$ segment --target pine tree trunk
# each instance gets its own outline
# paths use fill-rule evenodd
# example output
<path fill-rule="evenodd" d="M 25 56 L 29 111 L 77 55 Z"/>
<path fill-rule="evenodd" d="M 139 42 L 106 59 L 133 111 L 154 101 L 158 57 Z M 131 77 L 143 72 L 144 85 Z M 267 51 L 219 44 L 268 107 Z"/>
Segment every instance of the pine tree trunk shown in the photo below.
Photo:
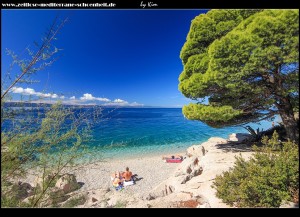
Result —
<path fill-rule="evenodd" d="M 289 101 L 287 100 L 284 105 L 280 109 L 279 107 L 279 112 L 284 126 L 286 130 L 287 136 L 291 141 L 296 141 L 298 144 L 299 140 L 299 130 L 297 122 L 294 116 L 293 108 L 292 107 Z"/>

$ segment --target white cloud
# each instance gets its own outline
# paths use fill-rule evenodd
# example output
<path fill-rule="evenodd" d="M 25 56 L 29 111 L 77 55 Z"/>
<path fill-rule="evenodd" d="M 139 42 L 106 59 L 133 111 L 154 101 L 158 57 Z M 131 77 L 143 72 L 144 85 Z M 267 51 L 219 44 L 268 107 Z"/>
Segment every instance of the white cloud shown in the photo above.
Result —
<path fill-rule="evenodd" d="M 83 94 L 82 98 L 81 96 L 80 99 L 81 100 L 86 100 L 84 101 L 91 100 L 97 100 L 105 103 L 101 105 L 105 106 L 125 106 L 134 107 L 143 106 L 145 105 L 136 102 L 130 103 L 127 101 L 118 98 L 112 101 L 110 99 L 104 98 L 100 98 L 92 96 L 92 94 L 85 93 L 87 94 Z"/>
<path fill-rule="evenodd" d="M 24 94 L 29 95 L 36 95 L 36 93 L 34 89 L 30 88 L 26 88 L 25 90 L 24 88 Z"/>
<path fill-rule="evenodd" d="M 115 99 L 114 102 L 117 103 L 129 103 L 127 101 L 120 99 Z"/>
<path fill-rule="evenodd" d="M 96 98 L 96 100 L 104 102 L 110 102 L 112 100 L 105 98 Z"/>
<path fill-rule="evenodd" d="M 103 102 L 109 102 L 112 100 L 105 98 L 100 98 L 92 96 L 92 94 L 87 93 L 82 95 L 84 96 L 79 98 L 81 99 L 79 100 L 97 100 Z"/>
<path fill-rule="evenodd" d="M 35 93 L 34 89 L 30 88 L 23 89 L 22 87 L 14 87 L 10 90 L 14 93 L 18 93 L 28 95 L 36 95 L 36 91 Z"/>
<path fill-rule="evenodd" d="M 32 95 L 44 98 L 51 98 L 49 97 L 56 99 L 54 98 L 58 98 L 58 95 L 56 94 L 47 93 L 37 92 L 33 89 L 31 88 L 25 88 L 25 89 L 21 87 L 13 87 L 11 90 L 11 92 L 21 94 L 28 95 Z M 62 99 L 64 99 L 64 96 L 59 97 Z"/>
<path fill-rule="evenodd" d="M 14 93 L 23 93 L 23 88 L 21 87 L 14 87 L 10 90 Z"/>
<path fill-rule="evenodd" d="M 104 102 L 104 103 L 99 105 L 108 106 L 126 106 L 133 107 L 138 106 L 142 106 L 144 105 L 136 102 L 130 103 L 127 101 L 118 98 L 113 101 L 107 98 L 95 97 L 92 94 L 86 93 L 83 96 L 79 98 L 81 100 L 76 100 L 76 96 L 69 97 L 69 100 L 64 100 L 63 103 L 66 104 L 74 104 L 80 105 L 85 102 L 82 101 L 95 101 Z M 37 92 L 33 89 L 32 88 L 12 87 L 11 92 L 19 94 L 29 95 L 33 95 L 42 98 L 62 99 L 66 99 L 66 97 L 64 96 L 59 96 L 58 94 L 52 93 L 47 93 Z M 89 103 L 85 105 L 91 104 L 89 105 L 97 105 L 94 103 Z M 43 99 L 38 99 L 41 100 Z"/>
<path fill-rule="evenodd" d="M 95 97 L 92 96 L 92 94 L 87 93 L 82 95 L 84 96 L 79 98 L 81 99 L 79 100 L 95 100 Z"/>
<path fill-rule="evenodd" d="M 35 95 L 41 97 L 45 97 L 46 98 L 51 97 L 51 94 L 49 93 L 43 94 L 45 93 L 35 92 L 34 96 Z"/>

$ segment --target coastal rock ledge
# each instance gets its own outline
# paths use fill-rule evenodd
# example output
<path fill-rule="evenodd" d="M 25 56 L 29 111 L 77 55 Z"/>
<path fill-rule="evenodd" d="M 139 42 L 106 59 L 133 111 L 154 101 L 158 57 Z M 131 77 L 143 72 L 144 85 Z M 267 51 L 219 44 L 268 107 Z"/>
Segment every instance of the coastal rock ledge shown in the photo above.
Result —
<path fill-rule="evenodd" d="M 60 176 L 49 194 L 44 207 L 52 206 L 55 201 L 61 207 L 77 207 L 92 208 L 96 207 L 101 208 L 111 207 L 144 208 L 214 208 L 229 207 L 215 196 L 216 190 L 211 187 L 216 176 L 227 170 L 234 165 L 235 157 L 239 155 L 247 159 L 254 153 L 249 146 L 243 144 L 243 140 L 247 139 L 248 135 L 231 134 L 227 140 L 222 138 L 214 137 L 199 145 L 194 145 L 188 148 L 184 156 L 184 161 L 179 164 L 168 164 L 163 162 L 159 156 L 148 158 L 129 159 L 124 163 L 119 161 L 89 165 L 78 170 L 73 174 L 67 172 Z M 112 170 L 122 170 L 123 165 L 127 165 L 135 171 L 138 175 L 137 183 L 127 189 L 120 191 L 115 191 L 110 185 L 111 182 L 107 178 Z M 27 177 L 20 183 L 30 183 L 21 196 L 27 200 L 31 197 L 29 186 L 42 186 L 43 179 L 35 173 Z M 152 176 L 157 176 L 155 184 L 151 185 Z M 61 200 L 51 201 L 58 195 Z M 45 180 L 51 179 L 52 175 L 48 175 Z M 27 187 L 22 185 L 17 187 Z"/>
<path fill-rule="evenodd" d="M 213 208 L 230 207 L 215 196 L 216 190 L 211 187 L 216 176 L 227 170 L 234 165 L 235 160 L 235 156 L 241 155 L 248 160 L 253 153 L 250 148 L 240 143 L 247 137 L 238 137 L 234 134 L 230 135 L 228 140 L 222 138 L 214 137 L 199 145 L 194 145 L 188 148 L 186 152 L 186 159 L 181 163 L 173 174 L 166 180 L 158 185 L 143 198 L 148 201 L 148 207 L 182 207 Z"/>

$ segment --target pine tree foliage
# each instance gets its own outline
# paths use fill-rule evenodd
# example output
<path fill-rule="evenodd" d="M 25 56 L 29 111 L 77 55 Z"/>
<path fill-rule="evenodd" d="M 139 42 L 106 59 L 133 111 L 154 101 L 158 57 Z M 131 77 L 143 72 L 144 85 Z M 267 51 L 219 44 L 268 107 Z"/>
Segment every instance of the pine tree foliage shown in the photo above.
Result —
<path fill-rule="evenodd" d="M 299 132 L 293 112 L 298 112 L 299 94 L 299 10 L 221 10 L 212 10 L 205 14 L 201 14 L 193 20 L 185 43 L 180 54 L 183 63 L 184 69 L 179 78 L 179 89 L 186 97 L 196 100 L 208 98 L 208 105 L 199 103 L 184 106 L 183 113 L 187 118 L 194 120 L 200 120 L 214 127 L 220 127 L 245 123 L 269 118 L 277 114 L 281 116 L 289 138 L 293 140 L 298 140 Z"/>

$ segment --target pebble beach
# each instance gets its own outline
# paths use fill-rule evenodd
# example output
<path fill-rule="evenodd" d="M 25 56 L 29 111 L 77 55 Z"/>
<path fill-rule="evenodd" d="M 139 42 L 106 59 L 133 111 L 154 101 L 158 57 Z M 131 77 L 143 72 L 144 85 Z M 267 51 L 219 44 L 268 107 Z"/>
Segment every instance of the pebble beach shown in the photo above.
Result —
<path fill-rule="evenodd" d="M 71 173 L 75 175 L 77 180 L 82 186 L 78 191 L 89 191 L 93 190 L 110 188 L 113 191 L 117 191 L 112 187 L 112 183 L 110 178 L 111 174 L 115 171 L 125 171 L 125 168 L 128 167 L 136 177 L 136 184 L 129 186 L 125 186 L 122 192 L 126 192 L 129 194 L 135 194 L 136 196 L 141 198 L 146 195 L 152 189 L 163 181 L 170 177 L 171 174 L 175 171 L 179 164 L 177 163 L 167 163 L 162 159 L 162 155 L 156 154 L 158 155 L 152 155 L 139 157 L 127 158 L 121 160 L 119 159 L 110 159 L 96 162 L 92 164 L 85 165 L 79 166 L 67 171 L 67 173 Z M 29 175 L 24 181 L 28 182 L 34 185 L 34 181 L 35 175 Z M 178 154 L 185 154 L 183 153 L 175 153 Z"/>

